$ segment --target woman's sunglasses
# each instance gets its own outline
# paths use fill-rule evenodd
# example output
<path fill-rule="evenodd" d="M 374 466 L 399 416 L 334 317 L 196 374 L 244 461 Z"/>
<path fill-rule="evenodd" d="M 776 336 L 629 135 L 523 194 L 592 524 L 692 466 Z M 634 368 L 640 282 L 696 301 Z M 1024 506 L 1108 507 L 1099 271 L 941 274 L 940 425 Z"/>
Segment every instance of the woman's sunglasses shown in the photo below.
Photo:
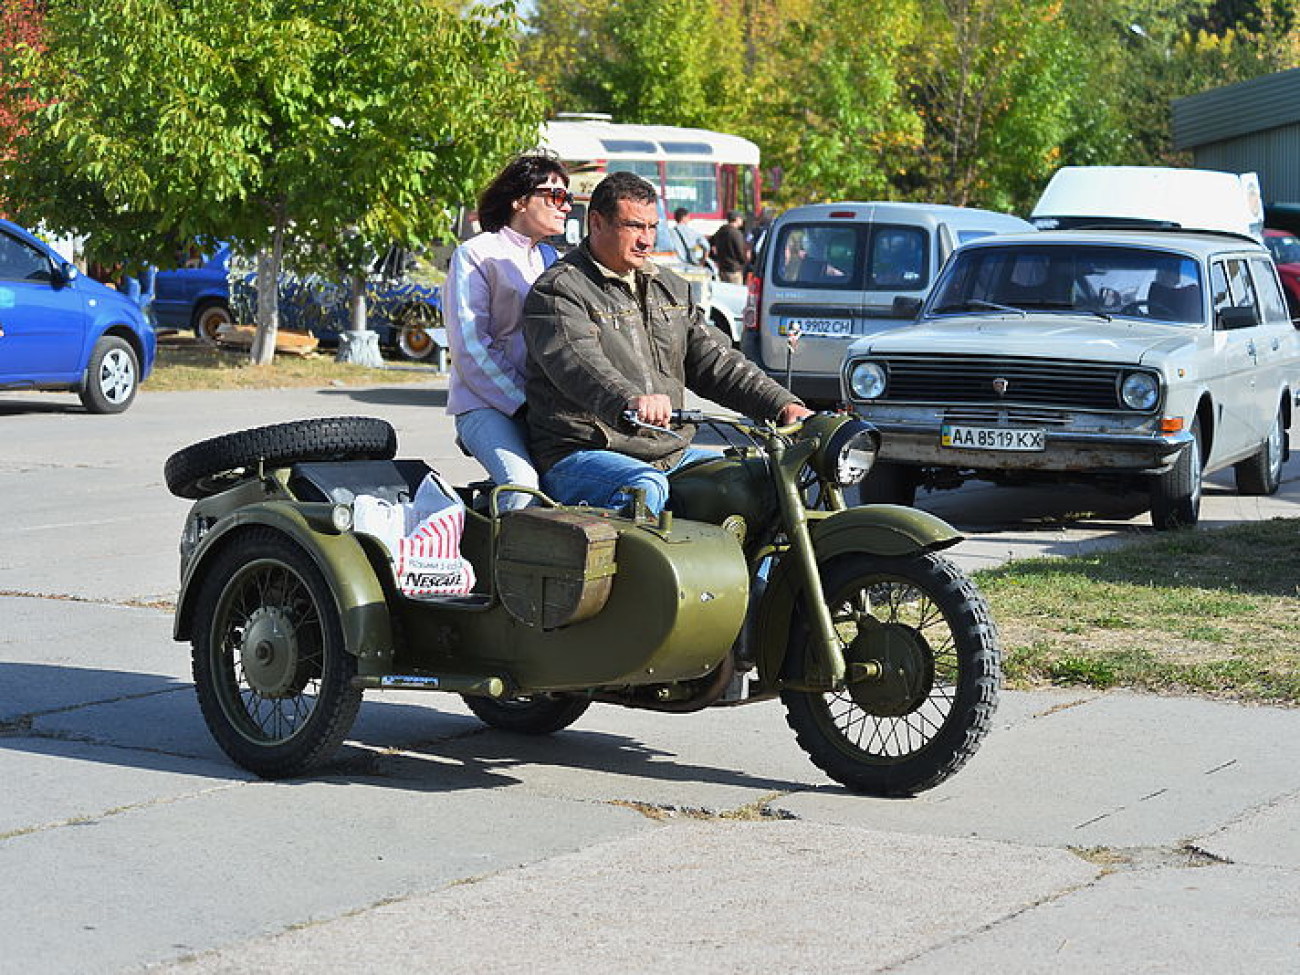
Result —
<path fill-rule="evenodd" d="M 544 187 L 533 190 L 532 195 L 548 199 L 551 204 L 557 208 L 566 205 L 571 206 L 574 202 L 574 194 L 562 187 Z"/>

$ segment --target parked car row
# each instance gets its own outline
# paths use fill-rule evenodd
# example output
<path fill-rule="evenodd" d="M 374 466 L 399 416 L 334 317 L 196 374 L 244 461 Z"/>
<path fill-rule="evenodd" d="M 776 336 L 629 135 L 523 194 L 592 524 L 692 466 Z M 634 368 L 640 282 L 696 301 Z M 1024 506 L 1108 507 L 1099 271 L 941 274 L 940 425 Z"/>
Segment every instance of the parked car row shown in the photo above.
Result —
<path fill-rule="evenodd" d="M 128 408 L 152 369 L 156 350 L 156 336 L 151 313 L 138 301 L 79 273 L 76 267 L 34 235 L 9 221 L 0 220 L 0 388 L 75 391 L 88 412 L 102 414 L 119 413 Z"/>
<path fill-rule="evenodd" d="M 256 310 L 255 282 L 250 272 L 231 273 L 231 250 L 223 244 L 196 258 L 190 266 L 157 273 L 154 285 L 154 308 L 160 326 L 193 331 L 201 341 L 214 345 L 235 318 L 251 322 Z M 423 286 L 394 273 L 374 273 L 366 279 L 367 327 L 377 333 L 381 346 L 411 361 L 430 361 L 446 343 L 440 332 L 443 326 L 440 288 Z M 348 330 L 348 286 L 319 275 L 284 274 L 281 278 L 279 292 L 280 322 L 285 328 L 309 332 L 328 344 L 337 341 L 339 333 Z"/>
<path fill-rule="evenodd" d="M 1090 229 L 1053 229 L 970 241 L 952 255 L 912 324 L 850 344 L 841 366 L 844 396 L 883 433 L 880 457 L 863 489 L 865 500 L 911 503 L 919 486 L 937 490 L 977 478 L 1000 484 L 1082 480 L 1149 492 L 1152 522 L 1162 530 L 1198 521 L 1203 475 L 1233 466 L 1241 494 L 1274 494 L 1289 450 L 1288 432 L 1300 399 L 1300 334 L 1291 322 L 1275 262 L 1247 220 L 1135 218 L 1132 212 L 1111 220 L 1122 173 L 1089 172 L 1087 178 L 1106 177 L 1066 207 L 1035 211 L 1041 226 Z M 1186 171 L 1169 171 L 1162 178 L 1178 184 Z M 1184 205 L 1198 197 L 1185 189 L 1175 194 Z M 1145 207 L 1152 208 L 1159 193 L 1147 193 Z"/>

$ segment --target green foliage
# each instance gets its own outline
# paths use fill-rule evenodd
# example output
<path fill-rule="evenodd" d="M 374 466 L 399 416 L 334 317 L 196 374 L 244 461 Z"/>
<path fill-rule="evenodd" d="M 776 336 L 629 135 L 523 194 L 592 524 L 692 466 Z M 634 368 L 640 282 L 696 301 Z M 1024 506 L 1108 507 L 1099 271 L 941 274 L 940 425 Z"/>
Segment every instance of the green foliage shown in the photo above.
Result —
<path fill-rule="evenodd" d="M 447 231 L 454 206 L 472 196 L 506 157 L 534 143 L 541 105 L 535 85 L 510 68 L 515 52 L 513 10 L 460 12 L 426 0 L 354 0 L 344 5 L 305 0 L 124 0 L 108 6 L 53 0 L 47 14 L 47 49 L 26 59 L 27 80 L 44 107 L 7 176 L 18 212 L 62 231 L 89 233 L 100 252 L 152 259 L 168 254 L 177 241 L 203 235 L 235 239 L 250 249 L 267 245 L 277 229 L 320 249 L 358 242 L 373 247 L 432 238 Z"/>

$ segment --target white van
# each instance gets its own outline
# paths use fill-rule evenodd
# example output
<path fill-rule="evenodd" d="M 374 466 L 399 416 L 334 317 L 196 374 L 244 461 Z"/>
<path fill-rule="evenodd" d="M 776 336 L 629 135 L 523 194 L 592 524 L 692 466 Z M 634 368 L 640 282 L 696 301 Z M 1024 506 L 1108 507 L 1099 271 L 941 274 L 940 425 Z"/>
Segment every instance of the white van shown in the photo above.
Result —
<path fill-rule="evenodd" d="M 852 340 L 911 322 L 943 263 L 958 246 L 971 240 L 992 235 L 1034 230 L 1028 222 L 1004 213 L 934 204 L 890 202 L 844 202 L 801 206 L 782 214 L 767 232 L 751 282 L 741 349 L 767 372 L 814 406 L 840 402 L 840 366 Z"/>

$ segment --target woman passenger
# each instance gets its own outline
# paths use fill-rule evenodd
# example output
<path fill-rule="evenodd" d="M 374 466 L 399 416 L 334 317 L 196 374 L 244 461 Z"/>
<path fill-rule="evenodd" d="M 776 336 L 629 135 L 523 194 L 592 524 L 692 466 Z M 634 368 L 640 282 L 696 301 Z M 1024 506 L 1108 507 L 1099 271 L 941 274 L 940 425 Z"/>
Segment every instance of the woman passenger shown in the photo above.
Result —
<path fill-rule="evenodd" d="M 515 484 L 536 489 L 539 480 L 527 450 L 525 411 L 525 346 L 522 328 L 522 305 L 534 281 L 555 258 L 554 248 L 542 240 L 562 232 L 574 198 L 568 191 L 569 176 L 556 157 L 533 152 L 513 159 L 482 193 L 477 207 L 481 232 L 458 247 L 452 256 L 444 289 L 444 310 L 451 361 L 447 412 L 452 415 L 460 442 L 483 466 L 496 484 Z M 527 506 L 533 497 L 525 493 L 501 492 L 498 503 L 501 511 Z"/>

